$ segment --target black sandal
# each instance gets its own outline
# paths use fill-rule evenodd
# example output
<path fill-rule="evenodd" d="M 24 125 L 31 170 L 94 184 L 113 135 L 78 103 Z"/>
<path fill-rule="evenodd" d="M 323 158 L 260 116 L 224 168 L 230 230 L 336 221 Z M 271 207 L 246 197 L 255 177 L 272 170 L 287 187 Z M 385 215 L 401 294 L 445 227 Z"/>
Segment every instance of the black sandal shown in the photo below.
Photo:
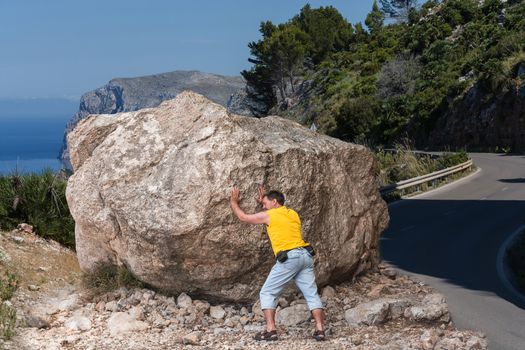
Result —
<path fill-rule="evenodd" d="M 326 340 L 325 335 L 325 334 L 324 330 L 316 330 L 313 334 L 313 338 L 317 341 L 322 341 Z"/>
<path fill-rule="evenodd" d="M 275 330 L 271 331 L 266 331 L 258 332 L 254 337 L 255 340 L 260 341 L 274 341 L 278 340 L 277 331 Z"/>

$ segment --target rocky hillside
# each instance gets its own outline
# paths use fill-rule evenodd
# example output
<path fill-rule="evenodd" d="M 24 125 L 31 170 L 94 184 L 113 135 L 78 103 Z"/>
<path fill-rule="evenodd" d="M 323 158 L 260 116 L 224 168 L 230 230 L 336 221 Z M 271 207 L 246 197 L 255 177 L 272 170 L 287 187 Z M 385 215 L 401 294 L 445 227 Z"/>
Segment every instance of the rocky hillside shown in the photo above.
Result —
<path fill-rule="evenodd" d="M 64 140 L 60 155 L 61 160 L 67 168 L 71 169 L 67 144 L 67 134 L 74 129 L 78 122 L 91 114 L 114 114 L 120 112 L 134 111 L 139 109 L 158 106 L 162 101 L 175 98 L 181 92 L 187 90 L 193 91 L 203 95 L 215 102 L 227 107 L 236 114 L 251 115 L 251 110 L 257 106 L 252 104 L 246 96 L 244 79 L 240 77 L 229 77 L 195 71 L 175 71 L 154 75 L 131 78 L 118 78 L 99 88 L 86 93 L 81 97 L 79 110 L 67 124 L 64 134 Z"/>
<path fill-rule="evenodd" d="M 250 43 L 252 68 L 242 73 L 254 98 L 265 103 L 267 110 L 310 125 L 315 122 L 319 131 L 344 140 L 375 146 L 391 146 L 407 137 L 415 141 L 418 148 L 466 148 L 470 150 L 493 150 L 497 147 L 516 151 L 525 150 L 524 122 L 525 116 L 525 2 L 518 0 L 450 0 L 394 2 L 407 7 L 408 16 L 401 20 L 385 20 L 384 10 L 375 3 L 365 21 L 366 29 L 362 23 L 351 24 L 333 7 L 312 8 L 308 4 L 295 16 L 283 23 L 263 22 L 260 27 L 262 39 Z"/>
<path fill-rule="evenodd" d="M 0 232 L 0 272 L 7 268 L 18 275 L 20 285 L 9 303 L 17 309 L 18 323 L 15 336 L 9 341 L 0 339 L 0 346 L 4 349 L 30 350 L 39 349 L 126 349 L 159 348 L 182 349 L 257 349 L 262 346 L 252 339 L 255 332 L 263 328 L 263 317 L 258 304 L 216 304 L 193 298 L 185 293 L 174 295 L 164 295 L 150 289 L 124 288 L 94 297 L 83 286 L 74 252 L 60 247 L 56 242 L 43 240 L 30 233 L 16 230 L 9 232 Z M 321 345 L 323 349 L 387 350 L 392 349 L 441 349 L 481 350 L 487 348 L 487 339 L 481 333 L 455 329 L 443 297 L 421 283 L 398 274 L 384 263 L 378 269 L 361 276 L 353 281 L 325 287 L 322 291 L 322 298 L 327 308 L 328 341 Z M 270 345 L 275 349 L 319 349 L 319 344 L 312 339 L 313 326 L 303 298 L 292 289 L 279 300 L 278 315 L 280 341 Z"/>

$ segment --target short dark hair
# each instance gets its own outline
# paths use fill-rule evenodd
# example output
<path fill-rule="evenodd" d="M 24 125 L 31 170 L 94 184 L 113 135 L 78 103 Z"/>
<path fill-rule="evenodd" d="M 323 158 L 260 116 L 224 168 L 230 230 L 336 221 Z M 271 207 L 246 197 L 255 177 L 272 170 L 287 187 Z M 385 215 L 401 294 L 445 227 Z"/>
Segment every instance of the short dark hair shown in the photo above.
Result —
<path fill-rule="evenodd" d="M 271 190 L 266 193 L 265 196 L 266 197 L 270 200 L 271 200 L 275 199 L 280 205 L 284 205 L 285 201 L 285 199 L 284 194 L 280 192 L 275 190 Z"/>

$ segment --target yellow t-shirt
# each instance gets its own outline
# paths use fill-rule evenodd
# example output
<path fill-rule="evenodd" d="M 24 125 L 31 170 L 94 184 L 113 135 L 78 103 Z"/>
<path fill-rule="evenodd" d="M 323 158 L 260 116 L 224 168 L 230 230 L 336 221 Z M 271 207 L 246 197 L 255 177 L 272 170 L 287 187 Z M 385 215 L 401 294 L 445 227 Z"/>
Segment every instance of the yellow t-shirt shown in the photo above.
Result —
<path fill-rule="evenodd" d="M 302 239 L 301 230 L 301 221 L 299 215 L 294 210 L 290 209 L 285 206 L 271 209 L 267 211 L 269 218 L 269 225 L 267 225 L 267 231 L 272 247 L 274 253 L 276 256 L 278 252 L 306 246 L 309 245 Z"/>

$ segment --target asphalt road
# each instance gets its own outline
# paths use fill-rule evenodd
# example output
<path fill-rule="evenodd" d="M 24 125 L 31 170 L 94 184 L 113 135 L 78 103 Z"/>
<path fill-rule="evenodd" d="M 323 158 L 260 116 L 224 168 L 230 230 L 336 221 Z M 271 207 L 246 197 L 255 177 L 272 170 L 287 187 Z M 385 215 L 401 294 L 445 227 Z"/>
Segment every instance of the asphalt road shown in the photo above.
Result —
<path fill-rule="evenodd" d="M 498 258 L 502 244 L 525 224 L 525 156 L 512 156 L 474 153 L 470 155 L 481 171 L 455 183 L 417 197 L 394 203 L 389 208 L 391 219 L 389 228 L 383 234 L 381 240 L 381 251 L 383 259 L 396 266 L 401 270 L 428 284 L 445 295 L 454 322 L 458 328 L 481 330 L 485 333 L 489 341 L 489 350 L 525 350 L 525 297 L 515 292 L 504 283 L 498 272 Z"/>

